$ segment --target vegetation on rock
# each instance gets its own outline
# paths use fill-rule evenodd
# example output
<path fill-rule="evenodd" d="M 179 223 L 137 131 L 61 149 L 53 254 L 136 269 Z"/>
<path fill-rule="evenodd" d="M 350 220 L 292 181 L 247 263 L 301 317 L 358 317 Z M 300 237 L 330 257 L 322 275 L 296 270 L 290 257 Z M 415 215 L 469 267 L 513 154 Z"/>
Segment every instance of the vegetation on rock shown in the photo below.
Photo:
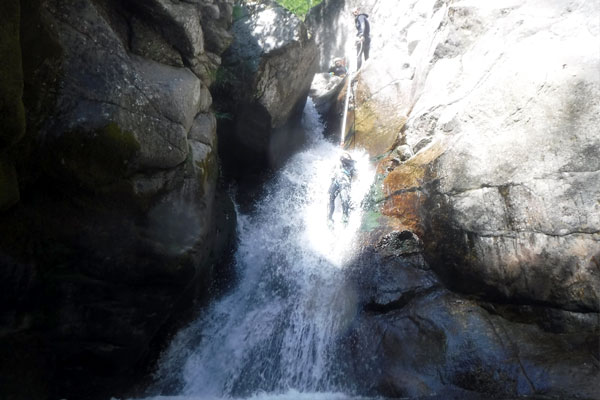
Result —
<path fill-rule="evenodd" d="M 104 127 L 94 132 L 67 132 L 57 141 L 56 150 L 52 152 L 54 160 L 51 165 L 61 165 L 60 169 L 65 169 L 66 175 L 71 175 L 83 184 L 91 188 L 108 184 L 126 176 L 130 161 L 139 150 L 140 144 L 131 132 L 121 130 L 116 123 L 111 123 Z"/>
<path fill-rule="evenodd" d="M 292 12 L 301 18 L 304 19 L 309 10 L 313 7 L 321 3 L 321 0 L 277 0 L 277 4 L 278 3 Z"/>

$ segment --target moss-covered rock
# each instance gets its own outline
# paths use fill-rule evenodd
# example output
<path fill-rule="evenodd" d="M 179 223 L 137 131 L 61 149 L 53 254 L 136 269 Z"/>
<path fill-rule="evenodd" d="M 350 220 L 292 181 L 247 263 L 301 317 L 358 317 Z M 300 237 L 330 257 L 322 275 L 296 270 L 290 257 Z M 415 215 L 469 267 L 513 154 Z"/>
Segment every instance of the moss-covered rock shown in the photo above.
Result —
<path fill-rule="evenodd" d="M 130 163 L 140 149 L 140 145 L 133 133 L 123 130 L 115 123 L 110 123 L 104 127 L 91 132 L 77 131 L 66 132 L 51 144 L 46 165 L 49 171 L 54 171 L 58 178 L 66 177 L 75 179 L 81 184 L 90 189 L 95 189 L 112 183 L 127 176 L 130 169 Z"/>

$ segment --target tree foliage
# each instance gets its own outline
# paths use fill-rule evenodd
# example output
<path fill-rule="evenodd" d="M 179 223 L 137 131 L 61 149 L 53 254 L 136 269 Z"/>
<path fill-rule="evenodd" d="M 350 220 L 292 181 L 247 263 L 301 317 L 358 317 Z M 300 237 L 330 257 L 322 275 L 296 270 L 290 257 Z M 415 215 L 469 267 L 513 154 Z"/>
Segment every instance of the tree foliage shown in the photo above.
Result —
<path fill-rule="evenodd" d="M 303 19 L 311 8 L 319 4 L 323 0 L 277 0 L 275 1 L 295 14 L 299 17 Z"/>

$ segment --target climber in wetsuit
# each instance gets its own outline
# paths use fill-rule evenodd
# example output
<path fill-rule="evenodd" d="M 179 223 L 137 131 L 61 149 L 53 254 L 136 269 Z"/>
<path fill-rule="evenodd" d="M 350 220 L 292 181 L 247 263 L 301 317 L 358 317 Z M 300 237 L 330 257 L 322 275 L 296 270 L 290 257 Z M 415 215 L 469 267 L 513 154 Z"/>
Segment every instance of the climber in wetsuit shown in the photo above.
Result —
<path fill-rule="evenodd" d="M 343 77 L 345 76 L 347 72 L 346 68 L 343 64 L 343 59 L 337 57 L 334 61 L 335 64 L 328 70 L 329 73 L 335 76 Z"/>
<path fill-rule="evenodd" d="M 341 202 L 344 222 L 348 222 L 349 212 L 351 207 L 350 198 L 351 181 L 355 173 L 355 162 L 348 153 L 344 153 L 340 159 L 340 163 L 336 169 L 330 185 L 329 192 L 328 217 L 328 221 L 332 222 L 332 219 L 335 208 L 335 199 L 339 194 Z"/>
<path fill-rule="evenodd" d="M 359 8 L 354 8 L 352 12 L 355 18 L 355 25 L 357 32 L 356 36 L 357 36 L 356 42 L 357 52 L 357 70 L 361 68 L 363 55 L 364 55 L 365 62 L 369 58 L 370 44 L 371 41 L 370 36 L 370 25 L 367 14 L 361 12 Z"/>

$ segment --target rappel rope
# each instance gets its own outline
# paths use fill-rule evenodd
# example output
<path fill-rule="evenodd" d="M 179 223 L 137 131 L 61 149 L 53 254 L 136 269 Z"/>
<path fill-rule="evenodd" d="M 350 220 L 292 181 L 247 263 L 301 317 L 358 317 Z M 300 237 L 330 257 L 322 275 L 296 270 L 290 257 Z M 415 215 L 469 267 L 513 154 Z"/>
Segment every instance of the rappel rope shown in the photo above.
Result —
<path fill-rule="evenodd" d="M 349 105 L 350 93 L 352 89 L 352 81 L 354 73 L 358 70 L 358 65 L 357 63 L 355 71 L 350 73 L 347 77 L 348 81 L 348 87 L 346 93 L 344 108 L 342 119 L 342 125 L 340 135 L 340 147 L 343 148 L 345 140 L 345 134 L 347 122 L 347 117 L 348 109 Z M 359 51 L 356 53 L 362 57 L 362 49 L 363 43 L 361 42 Z"/>

